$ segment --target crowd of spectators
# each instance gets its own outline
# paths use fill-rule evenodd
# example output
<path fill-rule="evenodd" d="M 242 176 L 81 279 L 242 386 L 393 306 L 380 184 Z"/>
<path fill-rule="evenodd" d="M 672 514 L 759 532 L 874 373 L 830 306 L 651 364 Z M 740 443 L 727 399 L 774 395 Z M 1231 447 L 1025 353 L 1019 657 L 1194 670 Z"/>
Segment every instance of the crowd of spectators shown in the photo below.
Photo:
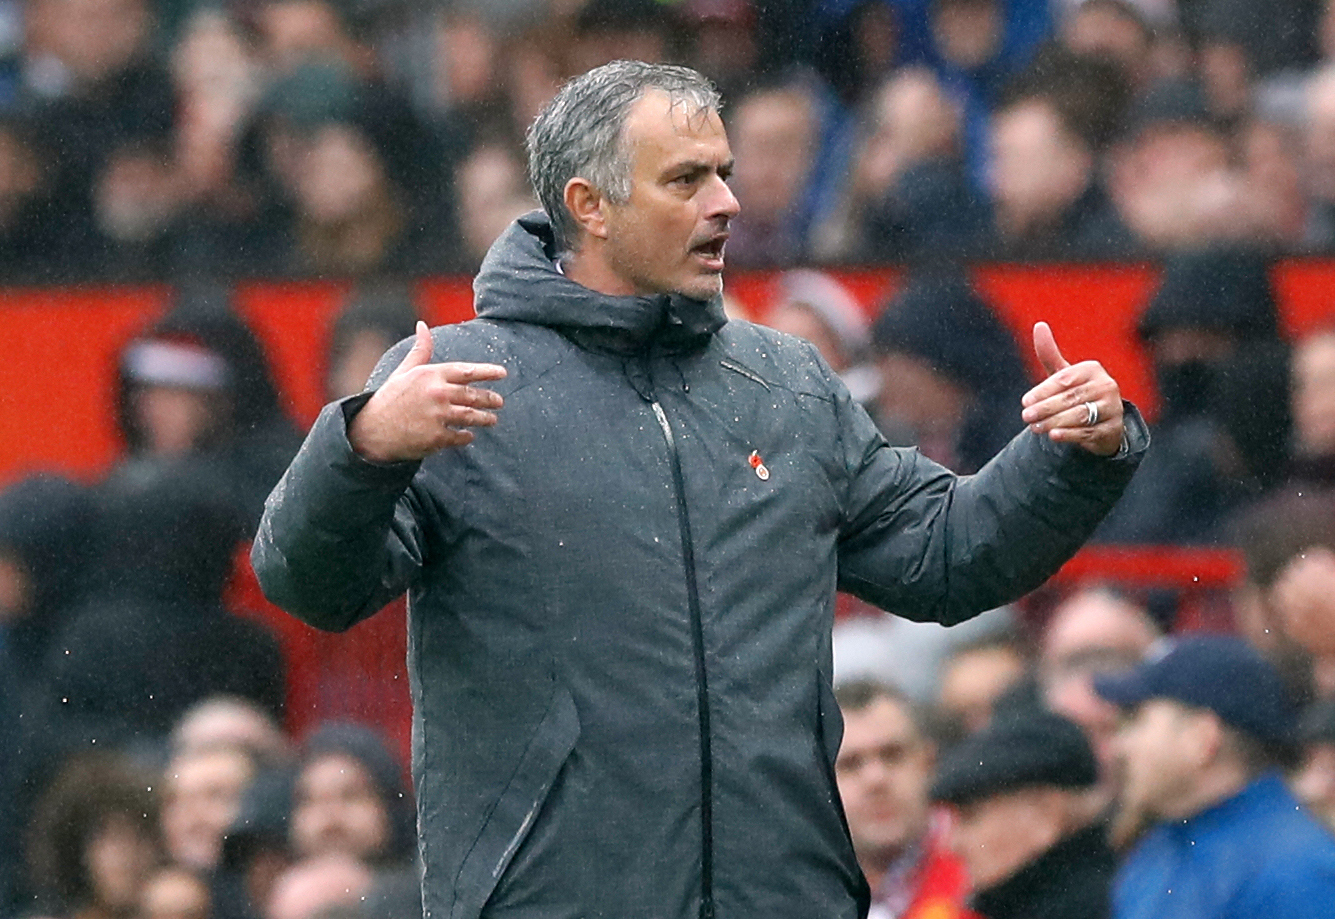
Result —
<path fill-rule="evenodd" d="M 527 124 L 564 78 L 615 57 L 680 61 L 713 77 L 726 95 L 725 117 L 738 164 L 733 184 L 742 206 L 729 250 L 736 267 L 895 261 L 939 254 L 1008 259 L 1112 259 L 1152 257 L 1223 242 L 1278 253 L 1329 251 L 1335 238 L 1335 14 L 1323 0 L 1281 0 L 1264 6 L 1233 0 L 509 0 L 500 4 L 452 0 L 5 0 L 0 18 L 0 279 L 415 274 L 470 271 L 506 220 L 531 206 L 521 142 Z"/>
<path fill-rule="evenodd" d="M 1098 541 L 1237 547 L 1247 575 L 1227 599 L 1237 646 L 1187 645 L 1199 686 L 1162 688 L 1151 669 L 1112 683 L 1109 675 L 1168 653 L 1160 638 L 1180 630 L 1171 602 L 1115 590 L 1081 590 L 1041 617 L 1003 608 L 953 630 L 852 611 L 837 627 L 834 669 L 849 728 L 837 772 L 858 851 L 877 898 L 876 917 L 1041 915 L 1028 899 L 1054 876 L 1085 896 L 1069 915 L 1094 916 L 1121 890 L 1116 916 L 1157 915 L 1153 850 L 1177 857 L 1157 821 L 1195 819 L 1170 806 L 1198 783 L 1284 803 L 1280 778 L 1328 828 L 1335 817 L 1335 331 L 1285 338 L 1267 265 L 1275 255 L 1335 251 L 1335 2 L 1224 0 L 441 0 L 0 0 L 0 283 L 159 278 L 174 282 L 174 306 L 130 340 L 119 359 L 115 405 L 124 455 L 95 485 L 39 474 L 0 490 L 0 804 L 0 916 L 101 919 L 417 919 L 410 790 L 385 738 L 368 725 L 330 724 L 298 737 L 286 729 L 283 655 L 274 634 L 236 609 L 227 589 L 265 498 L 300 443 L 258 339 L 229 303 L 228 282 L 244 275 L 354 278 L 359 286 L 328 328 L 326 398 L 357 393 L 384 349 L 410 334 L 419 309 L 386 280 L 472 270 L 506 222 L 535 205 L 524 175 L 523 129 L 564 78 L 616 57 L 684 61 L 722 87 L 741 210 L 727 251 L 730 266 L 778 269 L 764 321 L 812 340 L 888 437 L 966 474 L 1020 430 L 1019 396 L 1032 385 L 1022 348 L 955 261 L 1153 259 L 1164 271 L 1136 326 L 1161 398 L 1150 454 Z M 903 284 L 871 314 L 825 265 L 905 263 Z M 1328 846 L 1313 823 L 1253 827 L 1257 852 Z M 1253 685 L 1282 682 L 1284 698 L 1258 715 L 1220 689 L 1230 666 Z M 1295 858 L 1281 881 L 1297 891 L 1330 890 L 1329 864 Z M 980 751 L 1011 771 L 971 773 Z M 1183 736 L 1174 759 L 1144 759 Z M 1176 776 L 1167 792 L 1145 777 Z"/>

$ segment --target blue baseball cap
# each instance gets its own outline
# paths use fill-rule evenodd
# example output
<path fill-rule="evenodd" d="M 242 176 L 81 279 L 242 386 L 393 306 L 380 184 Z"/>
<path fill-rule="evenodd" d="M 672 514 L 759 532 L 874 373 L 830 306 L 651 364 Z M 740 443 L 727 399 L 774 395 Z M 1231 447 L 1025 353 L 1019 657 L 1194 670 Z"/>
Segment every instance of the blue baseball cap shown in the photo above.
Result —
<path fill-rule="evenodd" d="M 1165 698 L 1214 712 L 1226 725 L 1262 741 L 1284 743 L 1292 739 L 1297 716 L 1288 691 L 1277 669 L 1252 647 L 1236 637 L 1219 635 L 1195 635 L 1160 640 L 1141 664 L 1124 673 L 1095 675 L 1093 684 L 1097 695 L 1123 708 L 1134 707 L 1152 698 Z"/>

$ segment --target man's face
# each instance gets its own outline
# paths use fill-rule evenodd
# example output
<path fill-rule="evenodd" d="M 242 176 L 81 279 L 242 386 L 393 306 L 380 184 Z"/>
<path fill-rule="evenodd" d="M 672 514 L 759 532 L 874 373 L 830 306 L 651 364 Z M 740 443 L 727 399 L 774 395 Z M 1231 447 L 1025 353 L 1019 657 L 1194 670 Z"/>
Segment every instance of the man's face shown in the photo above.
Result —
<path fill-rule="evenodd" d="M 974 888 L 988 888 L 1003 881 L 1050 848 L 1060 839 L 1063 825 L 1062 792 L 1049 788 L 1027 788 L 995 795 L 953 807 L 950 840 L 951 847 L 964 863 Z"/>
<path fill-rule="evenodd" d="M 161 815 L 162 830 L 168 852 L 177 863 L 201 870 L 209 870 L 216 866 L 221 852 L 223 837 L 239 809 L 241 798 L 253 775 L 254 767 L 248 756 L 240 751 L 220 749 L 179 758 L 170 764 L 165 781 L 166 792 Z"/>
<path fill-rule="evenodd" d="M 1195 771 L 1205 758 L 1194 719 L 1209 717 L 1168 699 L 1150 699 L 1128 714 L 1116 736 L 1115 749 L 1121 763 L 1123 786 L 1118 800 L 1122 811 L 1160 819 L 1186 815 L 1178 813 L 1179 806 L 1193 786 Z"/>
<path fill-rule="evenodd" d="M 344 854 L 360 859 L 371 859 L 384 851 L 390 840 L 389 816 L 369 774 L 359 761 L 349 756 L 333 753 L 315 758 L 303 770 L 297 781 L 294 807 L 291 820 L 291 832 L 295 850 L 303 857 L 332 854 Z"/>
<path fill-rule="evenodd" d="M 732 171 L 733 157 L 718 113 L 672 104 L 666 93 L 650 91 L 636 103 L 626 123 L 624 139 L 631 157 L 630 197 L 623 205 L 603 200 L 606 235 L 603 246 L 605 262 L 629 294 L 648 295 L 676 292 L 697 299 L 708 299 L 721 292 L 725 244 L 731 219 L 739 212 L 738 202 L 725 182 Z"/>
<path fill-rule="evenodd" d="M 934 748 L 922 737 L 903 705 L 892 699 L 880 698 L 864 709 L 844 712 L 845 731 L 836 763 L 837 779 L 854 844 L 861 860 L 884 865 L 925 833 L 928 821 L 930 784 L 934 773 Z"/>

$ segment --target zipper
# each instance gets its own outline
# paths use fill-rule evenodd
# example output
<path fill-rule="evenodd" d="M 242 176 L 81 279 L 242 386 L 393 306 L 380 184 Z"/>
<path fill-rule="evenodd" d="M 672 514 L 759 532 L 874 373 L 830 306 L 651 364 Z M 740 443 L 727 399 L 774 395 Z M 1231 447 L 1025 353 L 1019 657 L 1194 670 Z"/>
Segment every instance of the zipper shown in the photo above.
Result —
<path fill-rule="evenodd" d="M 667 444 L 674 486 L 687 590 L 696 679 L 699 736 L 701 803 L 701 896 L 700 919 L 713 919 L 715 912 L 713 889 L 712 786 L 712 745 L 707 673 L 701 608 L 693 542 L 686 503 L 684 479 L 680 457 L 670 423 L 660 403 L 654 398 L 649 401 Z"/>

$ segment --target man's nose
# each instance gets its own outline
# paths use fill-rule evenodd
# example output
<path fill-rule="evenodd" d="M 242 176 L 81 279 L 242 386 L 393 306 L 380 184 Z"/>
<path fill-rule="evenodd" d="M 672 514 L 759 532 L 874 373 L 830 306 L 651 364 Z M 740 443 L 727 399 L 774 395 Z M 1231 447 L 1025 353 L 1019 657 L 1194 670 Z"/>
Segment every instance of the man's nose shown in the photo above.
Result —
<path fill-rule="evenodd" d="M 720 176 L 716 175 L 712 183 L 711 196 L 708 202 L 708 217 L 723 217 L 730 219 L 736 217 L 740 210 L 740 204 L 725 180 Z"/>

